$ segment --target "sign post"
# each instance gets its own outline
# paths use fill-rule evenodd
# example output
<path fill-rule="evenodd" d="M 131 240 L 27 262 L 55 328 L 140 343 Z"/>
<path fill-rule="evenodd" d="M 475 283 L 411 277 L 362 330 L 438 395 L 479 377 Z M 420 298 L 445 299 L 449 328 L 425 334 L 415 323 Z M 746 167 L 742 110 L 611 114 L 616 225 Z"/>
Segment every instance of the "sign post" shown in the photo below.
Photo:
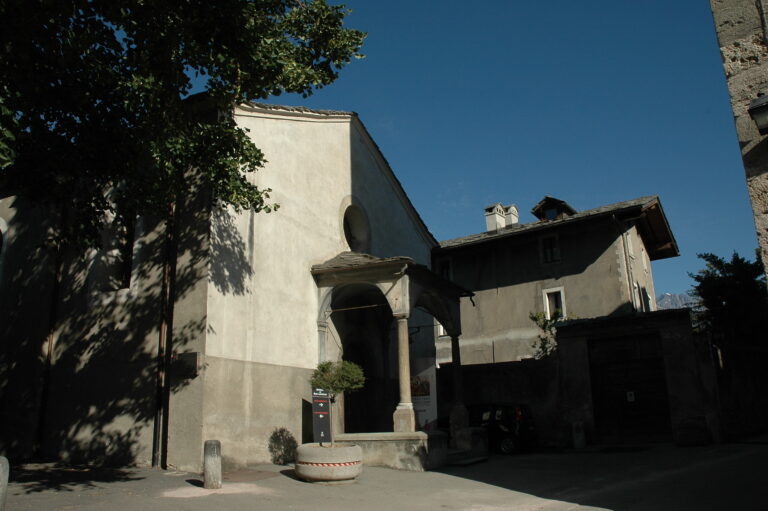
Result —
<path fill-rule="evenodd" d="M 332 440 L 331 435 L 331 403 L 328 391 L 318 388 L 314 388 L 312 395 L 313 433 L 315 442 L 317 442 L 322 446 L 323 442 Z"/>

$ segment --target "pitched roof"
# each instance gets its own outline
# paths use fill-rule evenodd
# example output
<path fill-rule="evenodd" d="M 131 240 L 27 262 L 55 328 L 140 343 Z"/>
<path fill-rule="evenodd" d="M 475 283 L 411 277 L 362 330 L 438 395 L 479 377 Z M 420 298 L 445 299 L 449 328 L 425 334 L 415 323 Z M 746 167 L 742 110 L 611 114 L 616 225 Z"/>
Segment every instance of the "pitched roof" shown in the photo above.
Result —
<path fill-rule="evenodd" d="M 364 253 L 347 251 L 341 253 L 329 260 L 311 267 L 311 272 L 315 274 L 333 271 L 339 271 L 355 269 L 363 267 L 384 266 L 394 264 L 416 264 L 412 258 L 403 256 L 383 258 Z"/>
<path fill-rule="evenodd" d="M 318 279 L 331 279 L 335 277 L 354 276 L 372 270 L 378 272 L 390 272 L 390 275 L 401 275 L 405 272 L 417 281 L 427 286 L 427 294 L 432 290 L 437 290 L 447 296 L 473 296 L 473 293 L 442 277 L 431 271 L 427 266 L 416 263 L 411 257 L 403 256 L 387 257 L 383 258 L 364 253 L 347 251 L 341 253 L 329 260 L 311 267 L 311 273 Z"/>
<path fill-rule="evenodd" d="M 650 259 L 657 259 L 679 255 L 677 246 L 662 209 L 658 196 L 646 196 L 575 213 L 556 220 L 541 220 L 524 224 L 516 224 L 499 229 L 484 232 L 440 242 L 440 250 L 451 250 L 541 230 L 552 229 L 578 222 L 590 220 L 609 215 L 638 216 L 645 214 L 653 215 L 652 219 L 648 218 L 639 228 L 648 248 Z"/>

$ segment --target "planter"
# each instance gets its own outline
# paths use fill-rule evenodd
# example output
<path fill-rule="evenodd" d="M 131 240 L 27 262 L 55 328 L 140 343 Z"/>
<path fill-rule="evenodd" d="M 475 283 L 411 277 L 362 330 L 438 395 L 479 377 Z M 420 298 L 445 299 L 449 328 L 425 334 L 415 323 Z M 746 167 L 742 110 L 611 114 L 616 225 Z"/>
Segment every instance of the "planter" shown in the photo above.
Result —
<path fill-rule="evenodd" d="M 318 443 L 302 444 L 298 447 L 296 453 L 295 472 L 298 477 L 307 481 L 340 481 L 354 479 L 362 472 L 362 448 L 357 445 L 336 445 L 332 448 L 327 444 L 321 448 Z"/>

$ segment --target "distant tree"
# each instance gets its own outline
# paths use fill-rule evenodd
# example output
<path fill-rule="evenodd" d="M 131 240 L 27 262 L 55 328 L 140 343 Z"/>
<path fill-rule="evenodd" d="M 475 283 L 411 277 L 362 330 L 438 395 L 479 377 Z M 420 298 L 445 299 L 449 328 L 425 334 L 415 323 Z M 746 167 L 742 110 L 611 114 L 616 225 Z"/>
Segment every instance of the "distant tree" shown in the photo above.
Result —
<path fill-rule="evenodd" d="M 696 282 L 689 294 L 698 302 L 695 314 L 698 327 L 712 334 L 719 342 L 721 349 L 734 345 L 764 342 L 768 324 L 768 296 L 764 270 L 759 257 L 754 261 L 749 261 L 734 252 L 729 261 L 710 253 L 698 254 L 698 257 L 706 262 L 706 266 L 695 274 L 688 274 Z"/>
<path fill-rule="evenodd" d="M 55 211 L 66 206 L 69 218 L 57 238 L 97 246 L 106 221 L 118 214 L 165 214 L 171 204 L 190 187 L 182 174 L 193 166 L 218 203 L 245 210 L 270 211 L 269 190 L 258 189 L 246 176 L 264 166 L 265 156 L 227 114 L 237 104 L 287 92 L 306 95 L 335 81 L 341 68 L 358 55 L 365 33 L 342 27 L 347 11 L 341 6 L 329 6 L 325 0 L 189 0 L 177 1 L 101 0 L 0 0 L 0 195 L 19 195 L 53 207 Z M 202 116 L 185 99 L 191 90 L 194 75 L 204 82 L 210 116 Z"/>

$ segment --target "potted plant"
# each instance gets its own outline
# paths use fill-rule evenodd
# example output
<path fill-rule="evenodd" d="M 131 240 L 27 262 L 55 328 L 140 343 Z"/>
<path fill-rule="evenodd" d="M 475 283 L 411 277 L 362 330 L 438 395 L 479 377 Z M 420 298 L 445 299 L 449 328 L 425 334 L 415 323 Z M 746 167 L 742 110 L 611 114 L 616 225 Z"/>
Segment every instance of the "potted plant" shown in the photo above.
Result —
<path fill-rule="evenodd" d="M 332 425 L 331 421 L 331 442 L 304 444 L 297 448 L 295 468 L 296 475 L 302 479 L 309 481 L 339 481 L 353 479 L 362 472 L 362 450 L 360 446 L 347 444 L 337 445 L 333 443 Z M 327 361 L 319 364 L 310 378 L 310 383 L 313 389 L 322 389 L 326 391 L 332 403 L 339 394 L 363 388 L 364 383 L 364 375 L 361 367 L 353 362 L 345 361 L 332 362 Z"/>

